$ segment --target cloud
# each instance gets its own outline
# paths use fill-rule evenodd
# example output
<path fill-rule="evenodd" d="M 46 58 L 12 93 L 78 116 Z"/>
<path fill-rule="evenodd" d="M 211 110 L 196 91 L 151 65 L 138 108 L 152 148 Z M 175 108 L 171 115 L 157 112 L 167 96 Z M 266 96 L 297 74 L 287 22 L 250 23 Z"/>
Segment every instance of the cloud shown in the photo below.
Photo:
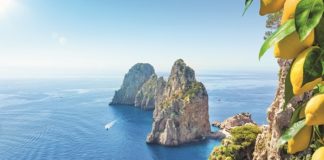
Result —
<path fill-rule="evenodd" d="M 60 34 L 56 32 L 53 32 L 52 34 L 52 38 L 61 45 L 63 46 L 67 44 L 68 41 L 66 37 L 65 36 Z"/>

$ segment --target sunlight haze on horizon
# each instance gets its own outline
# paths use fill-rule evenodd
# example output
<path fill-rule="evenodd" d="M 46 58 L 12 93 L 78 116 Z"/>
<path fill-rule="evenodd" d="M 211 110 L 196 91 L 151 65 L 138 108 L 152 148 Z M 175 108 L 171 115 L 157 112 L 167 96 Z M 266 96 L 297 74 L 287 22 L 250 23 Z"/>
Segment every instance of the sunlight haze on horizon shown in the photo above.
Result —
<path fill-rule="evenodd" d="M 258 2 L 253 4 L 246 14 L 242 16 L 244 1 L 231 0 L 227 1 L 207 0 L 110 0 L 103 1 L 99 0 L 49 0 L 45 1 L 39 0 L 0 0 L 0 78 L 23 77 L 39 77 L 105 75 L 122 75 L 134 64 L 140 62 L 152 64 L 157 72 L 168 72 L 175 60 L 181 58 L 198 73 L 210 73 L 214 71 L 255 71 L 276 72 L 278 69 L 276 61 L 271 52 L 266 54 L 260 62 L 258 58 L 258 52 L 263 41 L 266 17 L 257 16 L 259 6 Z"/>

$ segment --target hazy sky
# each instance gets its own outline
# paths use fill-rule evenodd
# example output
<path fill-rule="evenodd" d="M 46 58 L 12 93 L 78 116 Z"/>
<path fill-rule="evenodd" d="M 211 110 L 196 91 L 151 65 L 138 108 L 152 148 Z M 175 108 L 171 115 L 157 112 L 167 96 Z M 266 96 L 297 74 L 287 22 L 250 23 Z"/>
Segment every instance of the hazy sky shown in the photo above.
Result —
<path fill-rule="evenodd" d="M 245 0 L 115 0 L 0 0 L 0 77 L 29 76 L 40 76 L 114 74 L 119 73 L 123 74 L 134 64 L 138 62 L 150 62 L 160 72 L 169 71 L 172 64 L 177 58 L 182 58 L 199 73 L 229 70 L 240 71 L 244 70 L 271 71 L 277 71 L 276 60 L 272 57 L 272 53 L 268 53 L 259 63 L 258 58 L 258 52 L 263 40 L 263 35 L 265 31 L 265 18 L 258 15 L 259 1 L 256 2 L 243 18 L 242 11 Z"/>

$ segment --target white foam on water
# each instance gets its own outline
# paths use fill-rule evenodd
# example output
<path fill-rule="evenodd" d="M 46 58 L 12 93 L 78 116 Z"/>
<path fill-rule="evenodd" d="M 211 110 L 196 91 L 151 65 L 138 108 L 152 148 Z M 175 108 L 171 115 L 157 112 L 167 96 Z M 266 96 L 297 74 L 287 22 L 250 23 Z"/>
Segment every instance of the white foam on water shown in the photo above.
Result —
<path fill-rule="evenodd" d="M 71 89 L 65 90 L 63 91 L 70 92 L 76 92 L 78 94 L 84 94 L 90 92 L 90 89 L 85 89 L 79 88 L 81 89 Z"/>

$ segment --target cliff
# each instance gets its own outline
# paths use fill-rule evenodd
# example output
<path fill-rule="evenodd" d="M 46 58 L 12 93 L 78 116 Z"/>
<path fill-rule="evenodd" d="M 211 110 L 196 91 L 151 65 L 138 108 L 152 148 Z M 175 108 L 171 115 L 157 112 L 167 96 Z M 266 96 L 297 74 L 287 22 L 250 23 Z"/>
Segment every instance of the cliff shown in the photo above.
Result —
<path fill-rule="evenodd" d="M 130 105 L 134 105 L 136 95 L 141 88 L 144 83 L 155 73 L 153 66 L 149 64 L 145 63 L 138 63 L 133 66 L 124 77 L 124 79 L 122 85 L 120 89 L 116 91 L 111 103 L 109 104 L 114 105 L 123 105 L 121 104 Z"/>
<path fill-rule="evenodd" d="M 277 148 L 277 142 L 280 137 L 283 133 L 289 126 L 290 121 L 294 108 L 297 104 L 302 102 L 308 100 L 311 94 L 312 93 L 306 93 L 300 96 L 293 99 L 289 102 L 286 110 L 283 110 L 284 99 L 285 79 L 291 64 L 291 60 L 277 60 L 280 66 L 279 79 L 279 83 L 275 98 L 273 102 L 268 109 L 267 120 L 268 118 L 268 126 L 263 127 L 261 134 L 259 134 L 256 140 L 255 150 L 253 154 L 254 156 L 253 160 L 264 160 L 269 159 L 267 160 L 288 159 L 293 157 L 280 149 Z M 300 159 L 307 154 L 306 152 L 302 152 L 298 155 Z"/>
<path fill-rule="evenodd" d="M 157 104 L 153 114 L 153 120 L 152 129 L 147 138 L 147 143 L 156 143 L 164 145 L 173 146 L 201 139 L 210 134 L 210 127 L 208 109 L 208 97 L 206 89 L 202 83 L 196 81 L 195 72 L 180 59 L 175 62 L 173 66 L 161 99 L 157 101 Z"/>
<path fill-rule="evenodd" d="M 159 98 L 161 98 L 163 93 L 164 88 L 166 84 L 162 76 L 158 78 L 156 74 L 153 74 L 150 79 L 146 81 L 136 95 L 135 100 L 135 106 L 137 107 L 141 107 L 141 108 L 146 110 L 155 108 L 155 105 Z"/>
<path fill-rule="evenodd" d="M 222 146 L 216 147 L 211 154 L 209 159 L 216 159 L 220 157 L 225 159 L 227 157 L 234 159 L 242 159 L 241 156 L 247 155 L 243 159 L 264 160 L 277 160 L 284 159 L 288 160 L 297 159 L 310 159 L 310 149 L 307 150 L 294 155 L 287 154 L 284 148 L 278 148 L 277 145 L 278 140 L 280 137 L 289 126 L 291 117 L 294 110 L 297 105 L 309 99 L 312 94 L 309 92 L 297 97 L 293 98 L 288 104 L 286 109 L 284 111 L 283 106 L 284 104 L 285 80 L 291 65 L 291 60 L 278 60 L 280 68 L 279 74 L 278 85 L 274 100 L 268 109 L 267 114 L 268 125 L 260 126 L 260 133 L 255 136 L 250 136 L 255 139 L 241 139 L 240 142 L 236 145 L 235 140 L 233 143 L 233 139 L 229 137 L 223 140 Z M 226 126 L 230 126 L 232 120 L 239 119 L 238 117 L 233 119 L 233 117 L 226 120 L 228 124 L 216 122 L 214 125 L 224 128 L 226 128 Z M 241 146 L 240 147 L 236 146 L 251 141 L 253 145 L 246 148 Z M 242 137 L 247 137 L 251 133 L 246 133 L 242 132 Z M 243 118 L 242 116 L 238 116 L 247 120 L 248 117 Z M 228 139 L 231 139 L 230 143 L 228 143 Z M 255 147 L 252 150 L 251 147 Z"/>

